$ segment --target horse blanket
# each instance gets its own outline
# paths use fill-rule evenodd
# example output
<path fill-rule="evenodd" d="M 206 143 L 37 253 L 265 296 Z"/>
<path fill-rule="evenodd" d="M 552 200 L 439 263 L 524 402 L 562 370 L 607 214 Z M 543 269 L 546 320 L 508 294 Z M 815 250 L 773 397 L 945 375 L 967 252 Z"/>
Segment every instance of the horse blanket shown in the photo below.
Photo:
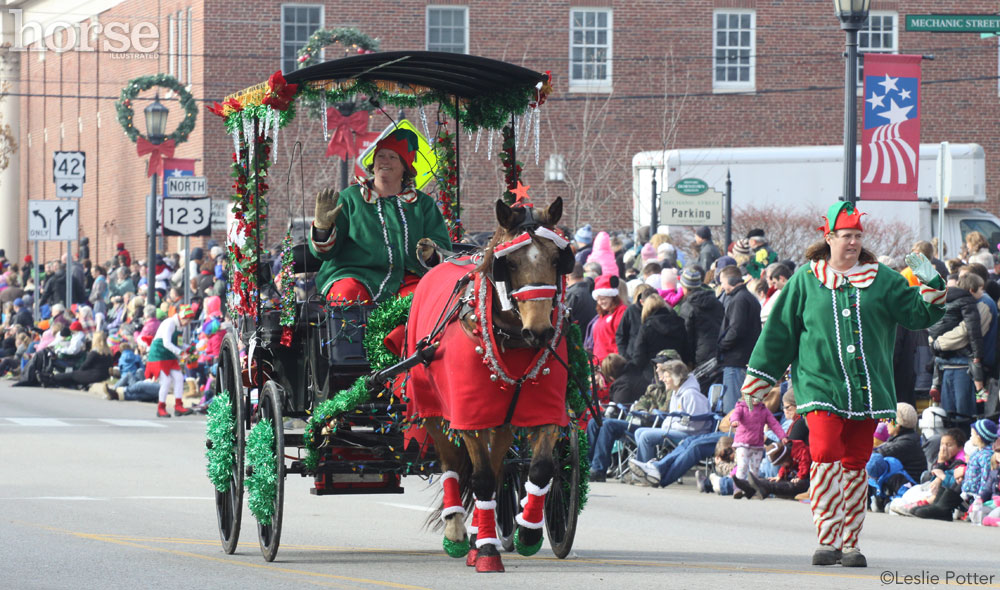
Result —
<path fill-rule="evenodd" d="M 445 328 L 433 360 L 427 367 L 419 365 L 411 369 L 405 391 L 409 399 L 407 412 L 412 420 L 443 416 L 453 430 L 479 430 L 502 426 L 517 387 L 502 377 L 516 381 L 534 372 L 533 378 L 524 379 L 510 424 L 517 427 L 529 427 L 549 424 L 568 425 L 565 397 L 568 376 L 562 364 L 545 351 L 530 348 L 498 350 L 492 328 L 492 302 L 493 288 L 489 281 L 477 274 L 474 284 L 477 318 L 485 309 L 487 331 L 470 337 L 457 320 L 453 321 Z M 474 267 L 467 264 L 442 263 L 433 268 L 422 278 L 415 292 L 406 332 L 406 354 L 412 354 L 418 341 L 431 333 L 439 319 L 448 312 L 449 298 L 456 283 Z M 560 338 L 556 350 L 562 359 L 566 359 L 566 339 Z"/>

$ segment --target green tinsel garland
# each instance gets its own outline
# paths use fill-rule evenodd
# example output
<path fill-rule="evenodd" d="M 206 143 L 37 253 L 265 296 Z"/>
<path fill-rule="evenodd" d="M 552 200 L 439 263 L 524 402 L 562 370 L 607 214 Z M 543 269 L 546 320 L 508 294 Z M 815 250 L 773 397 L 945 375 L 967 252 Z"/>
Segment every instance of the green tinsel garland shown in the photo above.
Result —
<path fill-rule="evenodd" d="M 567 405 L 572 412 L 573 416 L 579 418 L 589 407 L 588 398 L 590 397 L 591 367 L 587 353 L 583 346 L 583 339 L 581 330 L 579 326 L 571 323 L 565 332 L 570 377 L 567 382 Z M 585 388 L 585 391 L 581 391 L 580 387 Z"/>
<path fill-rule="evenodd" d="M 277 114 L 279 128 L 285 127 L 295 116 L 296 107 L 295 109 L 296 102 L 292 101 L 286 110 L 282 111 L 277 111 L 273 109 L 268 105 L 252 105 L 244 107 L 242 110 L 231 113 L 226 117 L 224 123 L 227 134 L 232 134 L 234 130 L 243 130 L 243 121 L 245 117 L 255 117 L 260 121 L 259 126 L 263 126 L 263 122 L 269 111 Z"/>
<path fill-rule="evenodd" d="M 250 469 L 250 473 L 245 482 L 248 498 L 248 505 L 258 522 L 264 525 L 269 525 L 274 512 L 274 501 L 277 491 L 277 458 L 274 451 L 274 427 L 271 419 L 264 419 L 253 426 L 247 436 L 245 453 L 247 465 Z"/>
<path fill-rule="evenodd" d="M 120 93 L 120 98 L 115 104 L 118 121 L 131 141 L 136 142 L 139 137 L 144 137 L 134 125 L 134 111 L 132 103 L 139 93 L 155 86 L 165 88 L 174 91 L 178 96 L 179 103 L 185 112 L 185 116 L 174 132 L 166 136 L 164 140 L 173 140 L 176 145 L 186 141 L 195 126 L 198 112 L 198 107 L 194 98 L 187 90 L 175 77 L 165 74 L 156 74 L 131 79 Z"/>
<path fill-rule="evenodd" d="M 402 297 L 396 297 L 380 304 L 369 316 L 365 331 L 363 343 L 372 371 L 379 371 L 392 365 L 398 361 L 399 357 L 390 352 L 383 342 L 387 334 L 398 325 L 404 324 L 407 320 L 412 299 L 412 294 Z M 303 436 L 303 442 L 307 452 L 303 462 L 307 468 L 314 469 L 318 466 L 319 458 L 316 445 L 317 434 L 335 418 L 354 409 L 358 404 L 367 402 L 370 398 L 366 376 L 361 376 L 348 389 L 342 390 L 316 407 L 309 420 Z"/>
<path fill-rule="evenodd" d="M 208 461 L 208 476 L 218 492 L 223 493 L 228 492 L 235 457 L 234 452 L 234 435 L 236 426 L 232 410 L 232 405 L 228 391 L 223 391 L 215 396 L 209 407 L 206 427 L 207 433 L 207 445 L 206 457 Z"/>

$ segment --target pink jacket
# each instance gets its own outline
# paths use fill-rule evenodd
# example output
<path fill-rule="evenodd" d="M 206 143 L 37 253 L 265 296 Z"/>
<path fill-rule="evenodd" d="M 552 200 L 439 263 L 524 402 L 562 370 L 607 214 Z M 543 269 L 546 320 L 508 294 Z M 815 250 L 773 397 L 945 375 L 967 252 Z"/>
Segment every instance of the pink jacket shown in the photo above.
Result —
<path fill-rule="evenodd" d="M 661 289 L 658 291 L 661 296 L 671 307 L 675 307 L 681 300 L 684 294 L 682 289 L 678 286 L 673 289 Z"/>
<path fill-rule="evenodd" d="M 752 410 L 748 407 L 744 401 L 738 401 L 730 418 L 731 421 L 739 421 L 734 437 L 733 447 L 764 447 L 764 426 L 766 423 L 780 439 L 786 438 L 786 433 L 770 411 L 762 403 L 756 404 Z"/>
<path fill-rule="evenodd" d="M 609 233 L 603 231 L 598 233 L 595 238 L 592 251 L 588 257 L 586 262 L 596 262 L 600 264 L 602 268 L 602 275 L 618 276 L 618 269 L 614 253 L 611 246 Z"/>

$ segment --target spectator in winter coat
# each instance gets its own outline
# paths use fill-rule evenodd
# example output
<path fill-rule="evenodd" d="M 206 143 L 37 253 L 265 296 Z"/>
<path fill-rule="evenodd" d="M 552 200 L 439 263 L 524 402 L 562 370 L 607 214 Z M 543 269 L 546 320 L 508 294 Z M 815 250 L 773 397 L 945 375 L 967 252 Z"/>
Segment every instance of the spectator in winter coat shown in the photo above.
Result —
<path fill-rule="evenodd" d="M 969 273 L 961 278 L 957 286 L 947 288 L 945 314 L 940 320 L 928 329 L 935 352 L 936 367 L 940 373 L 941 405 L 946 411 L 971 416 L 975 414 L 976 392 L 983 391 L 985 378 L 982 367 L 983 351 L 983 340 L 982 317 L 978 309 L 978 300 L 981 296 L 984 281 L 977 275 Z M 945 336 L 960 325 L 964 325 L 969 345 L 951 346 Z"/>
<path fill-rule="evenodd" d="M 735 406 L 746 374 L 746 366 L 761 329 L 760 321 L 760 305 L 755 297 L 748 290 L 737 267 L 729 266 L 720 270 L 720 282 L 728 296 L 725 305 L 725 314 L 719 334 L 718 357 L 719 364 L 723 369 L 723 411 L 728 412 Z"/>
<path fill-rule="evenodd" d="M 632 292 L 632 303 L 627 306 L 615 335 L 616 345 L 620 354 L 627 359 L 632 358 L 635 345 L 642 322 L 643 298 L 648 294 L 656 291 L 650 286 L 640 282 Z"/>
<path fill-rule="evenodd" d="M 702 268 L 695 266 L 688 266 L 682 273 L 680 283 L 685 294 L 677 313 L 684 319 L 689 345 L 689 349 L 693 351 L 695 367 L 716 358 L 719 332 L 724 314 L 724 309 L 711 288 L 703 284 L 704 274 Z"/>
<path fill-rule="evenodd" d="M 775 263 L 765 270 L 769 289 L 765 301 L 761 304 L 760 319 L 761 326 L 765 323 L 772 307 L 785 284 L 791 278 L 792 272 L 790 268 L 780 263 Z"/>
<path fill-rule="evenodd" d="M 707 415 L 710 410 L 707 398 L 701 391 L 696 377 L 689 372 L 685 363 L 678 360 L 673 360 L 657 365 L 657 375 L 667 388 L 675 390 L 670 399 L 669 412 L 686 414 L 690 416 Z M 714 422 L 710 419 L 690 420 L 669 417 L 662 426 L 654 428 L 646 427 L 638 428 L 635 433 L 637 449 L 636 461 L 641 464 L 654 460 L 657 455 L 657 448 L 667 437 L 676 443 L 690 436 L 707 433 Z"/>
<path fill-rule="evenodd" d="M 116 243 L 116 256 L 122 263 L 126 267 L 130 267 L 132 264 L 132 260 L 129 251 L 125 248 L 125 244 L 122 242 Z"/>
<path fill-rule="evenodd" d="M 593 283 L 591 279 L 585 278 L 582 264 L 578 263 L 575 264 L 573 271 L 567 276 L 566 304 L 569 309 L 571 321 L 579 326 L 582 330 L 586 328 L 596 315 L 596 303 L 592 295 Z"/>
<path fill-rule="evenodd" d="M 986 377 L 997 377 L 997 326 L 1000 316 L 994 295 L 990 288 L 1000 289 L 1000 285 L 990 278 L 987 268 L 977 263 L 971 263 L 959 268 L 959 281 L 966 274 L 971 273 L 980 277 L 984 282 L 984 294 L 978 298 L 978 302 L 981 318 L 981 326 L 987 322 L 985 318 L 989 317 L 989 326 L 983 335 L 983 355 L 982 362 Z M 984 306 L 989 310 L 988 314 L 983 311 Z"/>
<path fill-rule="evenodd" d="M 697 264 L 704 269 L 709 269 L 712 265 L 721 255 L 720 251 L 713 241 L 710 229 L 706 226 L 701 226 L 695 232 L 695 243 L 698 249 Z"/>
<path fill-rule="evenodd" d="M 588 223 L 576 231 L 574 235 L 574 244 L 576 261 L 582 265 L 586 263 L 592 249 L 593 239 L 593 231 L 591 225 Z"/>
<path fill-rule="evenodd" d="M 653 381 L 654 374 L 651 362 L 656 352 L 665 349 L 672 349 L 678 352 L 685 363 L 691 363 L 692 357 L 684 322 L 663 300 L 656 292 L 650 292 L 643 298 L 640 328 L 631 351 L 631 355 L 627 357 L 629 362 L 629 369 L 641 372 L 646 383 Z"/>
<path fill-rule="evenodd" d="M 620 281 L 616 275 L 604 275 L 597 278 L 592 296 L 597 303 L 597 316 L 593 321 L 592 335 L 594 344 L 593 351 L 596 361 L 600 362 L 609 354 L 618 352 L 615 337 L 618 328 L 626 308 L 619 294 L 619 287 Z"/>
<path fill-rule="evenodd" d="M 94 333 L 94 340 L 90 351 L 86 355 L 82 363 L 77 369 L 42 379 L 47 386 L 84 388 L 92 384 L 107 380 L 109 373 L 109 369 L 113 364 L 113 359 L 107 343 L 107 336 L 105 332 L 98 331 Z"/>
<path fill-rule="evenodd" d="M 892 457 L 898 460 L 906 472 L 914 482 L 920 481 L 921 476 L 928 468 L 928 464 L 921 446 L 920 435 L 916 432 L 917 422 L 917 414 L 915 408 L 909 404 L 900 402 L 896 409 L 896 418 L 888 423 L 888 430 L 889 438 L 873 450 L 873 457 L 878 456 L 884 458 Z M 902 476 L 890 478 L 886 485 L 890 497 L 895 495 L 896 491 L 909 480 Z M 869 465 L 869 476 L 875 476 L 872 472 L 873 464 L 870 460 Z"/>
<path fill-rule="evenodd" d="M 661 271 L 660 278 L 660 286 L 659 293 L 671 308 L 674 308 L 682 299 L 684 295 L 683 289 L 678 284 L 678 277 L 679 273 L 676 268 L 666 268 Z"/>
<path fill-rule="evenodd" d="M 748 233 L 747 237 L 751 251 L 750 259 L 746 266 L 746 271 L 755 279 L 760 278 L 764 269 L 771 264 L 778 261 L 778 255 L 768 247 L 764 229 L 753 229 Z"/>
<path fill-rule="evenodd" d="M 612 275 L 619 276 L 618 269 L 612 249 L 610 235 L 606 232 L 600 231 L 594 240 L 592 249 L 585 262 L 596 262 L 601 265 L 602 270 L 600 275 Z"/>

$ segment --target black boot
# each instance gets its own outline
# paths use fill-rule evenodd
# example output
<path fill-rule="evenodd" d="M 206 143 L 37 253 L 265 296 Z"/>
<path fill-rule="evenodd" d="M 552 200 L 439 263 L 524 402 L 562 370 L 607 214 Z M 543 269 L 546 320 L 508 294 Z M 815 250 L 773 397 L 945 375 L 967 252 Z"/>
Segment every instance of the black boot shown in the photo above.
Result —
<path fill-rule="evenodd" d="M 749 473 L 749 483 L 760 496 L 761 501 L 765 499 L 773 493 L 772 487 L 773 483 L 766 479 L 760 477 L 754 473 Z"/>
<path fill-rule="evenodd" d="M 749 481 L 733 476 L 734 485 L 739 489 L 734 494 L 734 498 L 740 498 L 744 497 L 748 499 L 754 497 L 756 490 Z M 742 491 L 742 494 L 738 493 Z"/>
<path fill-rule="evenodd" d="M 946 521 L 953 521 L 953 511 L 962 503 L 962 498 L 959 492 L 947 487 L 942 487 L 935 498 L 934 502 L 928 505 L 915 508 L 912 513 L 915 517 L 929 519 L 936 519 Z"/>

